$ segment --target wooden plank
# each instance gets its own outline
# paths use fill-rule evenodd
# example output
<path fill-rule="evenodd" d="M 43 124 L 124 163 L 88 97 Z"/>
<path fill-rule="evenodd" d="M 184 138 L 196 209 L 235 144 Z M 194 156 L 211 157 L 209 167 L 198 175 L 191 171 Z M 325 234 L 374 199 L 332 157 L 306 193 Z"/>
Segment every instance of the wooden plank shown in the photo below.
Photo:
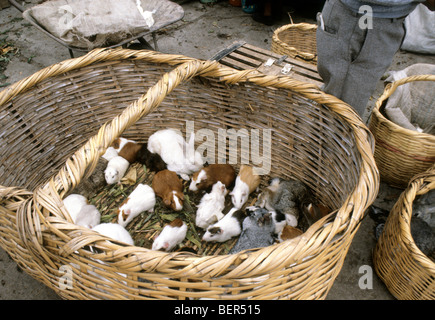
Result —
<path fill-rule="evenodd" d="M 297 73 L 311 78 L 317 81 L 322 81 L 319 75 L 318 75 L 316 66 L 311 65 L 311 64 L 300 61 L 287 57 L 280 66 L 283 67 L 287 62 L 292 66 L 292 70 Z M 270 58 L 277 60 L 283 56 L 279 55 L 267 50 L 251 46 L 251 45 L 246 44 L 235 51 L 235 52 L 243 54 L 250 57 L 255 57 L 261 60 L 266 61 Z"/>
<path fill-rule="evenodd" d="M 252 67 L 242 62 L 235 60 L 230 57 L 226 57 L 219 62 L 222 63 L 222 64 L 233 68 L 236 69 L 241 70 L 252 69 Z"/>
<path fill-rule="evenodd" d="M 317 72 L 316 67 L 304 62 L 301 62 L 297 60 L 287 57 L 280 65 L 283 67 L 287 62 L 292 66 L 292 70 L 302 75 L 305 75 L 311 78 L 316 80 L 321 81 L 321 79 Z M 277 60 L 282 56 L 271 52 L 265 52 L 262 48 L 263 52 L 257 53 L 258 57 L 259 58 L 265 61 L 270 58 Z M 247 49 L 251 51 L 246 51 L 247 48 L 242 47 L 236 51 L 241 51 L 244 49 L 246 54 L 251 53 L 252 55 L 253 51 L 251 49 Z"/>
<path fill-rule="evenodd" d="M 265 49 L 260 48 L 247 44 L 246 43 L 243 47 L 251 50 L 255 52 L 255 51 L 263 54 L 264 55 L 273 57 L 277 59 L 283 55 L 281 55 Z M 306 69 L 310 70 L 314 72 L 317 72 L 317 66 L 310 63 L 295 59 L 288 57 L 289 58 L 285 58 L 294 65 L 297 65 Z"/>
<path fill-rule="evenodd" d="M 255 68 L 255 67 L 259 67 L 263 62 L 262 61 L 257 59 L 253 59 L 249 57 L 242 55 L 236 52 L 234 52 L 230 54 L 229 57 L 235 60 L 246 63 L 246 64 L 250 65 Z"/>
<path fill-rule="evenodd" d="M 318 74 L 316 65 L 284 56 L 265 49 L 259 48 L 249 44 L 236 41 L 230 46 L 218 53 L 221 58 L 220 62 L 225 65 L 239 70 L 243 70 L 256 68 L 260 72 L 265 74 L 278 76 L 283 74 L 281 71 L 286 64 L 291 64 L 291 71 L 286 75 L 297 80 L 306 82 L 321 86 L 323 82 Z M 269 59 L 273 59 L 274 63 L 270 66 L 265 66 L 265 64 Z M 279 63 L 280 57 L 283 61 Z M 221 52 L 225 52 L 225 54 L 221 54 Z"/>

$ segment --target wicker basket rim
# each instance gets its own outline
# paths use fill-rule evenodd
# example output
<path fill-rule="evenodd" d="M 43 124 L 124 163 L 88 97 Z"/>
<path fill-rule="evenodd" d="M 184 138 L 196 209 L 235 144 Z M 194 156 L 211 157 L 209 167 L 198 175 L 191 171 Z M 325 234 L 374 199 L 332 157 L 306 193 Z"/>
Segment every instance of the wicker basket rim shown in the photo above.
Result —
<path fill-rule="evenodd" d="M 372 203 L 379 187 L 379 176 L 373 156 L 373 136 L 350 106 L 338 99 L 320 91 L 316 86 L 298 81 L 285 76 L 267 76 L 254 70 L 238 71 L 221 65 L 214 61 L 203 61 L 176 55 L 167 55 L 144 50 L 140 51 L 121 49 L 96 49 L 84 56 L 68 60 L 44 69 L 6 89 L 0 95 L 0 105 L 10 100 L 20 92 L 44 79 L 99 61 L 122 59 L 149 59 L 154 62 L 177 64 L 183 63 L 167 74 L 144 95 L 125 109 L 119 116 L 102 126 L 98 133 L 76 152 L 57 174 L 33 192 L 33 197 L 42 203 L 51 212 L 56 210 L 55 217 L 46 217 L 41 210 L 36 210 L 34 218 L 39 223 L 32 223 L 32 228 L 36 228 L 38 224 L 43 224 L 58 234 L 59 218 L 66 219 L 65 224 L 71 224 L 67 212 L 60 206 L 61 198 L 59 191 L 62 187 L 65 193 L 71 185 L 70 176 L 73 172 L 77 175 L 74 180 L 78 184 L 86 168 L 95 166 L 98 158 L 114 139 L 133 123 L 132 113 L 139 119 L 151 111 L 152 101 L 156 100 L 157 106 L 163 99 L 161 95 L 153 96 L 154 91 L 168 93 L 181 82 L 197 75 L 217 78 L 230 84 L 247 81 L 264 86 L 291 89 L 319 103 L 325 104 L 338 114 L 353 127 L 357 147 L 361 155 L 361 176 L 368 175 L 367 181 L 360 178 L 355 188 L 337 212 L 339 219 L 329 220 L 332 214 L 319 221 L 298 238 L 276 245 L 231 255 L 197 257 L 193 254 L 156 252 L 148 249 L 131 246 L 119 245 L 114 241 L 108 244 L 109 239 L 94 232 L 75 226 L 81 236 L 72 238 L 66 236 L 63 255 L 67 256 L 88 244 L 97 242 L 101 246 L 123 255 L 133 254 L 141 261 L 157 263 L 151 269 L 167 268 L 155 258 L 159 257 L 166 261 L 173 260 L 191 267 L 182 274 L 198 275 L 199 270 L 195 267 L 200 265 L 208 271 L 218 261 L 226 260 L 225 265 L 238 261 L 238 267 L 226 276 L 239 272 L 259 259 L 267 252 L 276 252 L 266 255 L 275 257 L 279 256 L 277 248 L 292 250 L 310 241 L 315 232 L 320 236 L 326 236 L 325 241 L 320 245 L 325 246 L 333 239 L 333 234 L 358 225 L 363 216 L 362 207 L 354 214 L 358 217 L 346 218 L 362 200 Z M 23 221 L 29 218 L 25 210 L 25 202 L 17 213 L 17 220 Z M 40 237 L 41 230 L 34 230 L 39 237 L 31 237 L 30 241 L 37 245 L 42 241 Z M 275 268 L 276 264 L 269 264 L 255 270 L 259 273 L 263 273 L 270 268 Z M 288 256 L 277 258 L 282 266 L 286 263 Z M 54 203 L 47 203 L 44 198 L 55 199 Z M 70 232 L 72 226 L 68 225 L 64 228 Z M 153 258 L 149 258 L 148 252 L 153 252 Z M 170 85 L 171 89 L 161 89 Z M 67 187 L 63 184 L 67 181 Z"/>
<path fill-rule="evenodd" d="M 272 36 L 272 40 L 282 47 L 287 50 L 296 50 L 295 48 L 287 43 L 286 43 L 280 39 L 279 34 L 284 31 L 291 29 L 296 29 L 304 31 L 313 31 L 317 30 L 317 25 L 303 22 L 302 23 L 298 23 L 296 24 L 292 23 L 290 24 L 284 25 L 280 27 L 274 31 Z M 317 56 L 316 55 L 316 54 L 305 52 L 302 53 L 308 57 L 308 56 L 312 59 Z"/>
<path fill-rule="evenodd" d="M 411 231 L 412 206 L 415 199 L 418 195 L 422 195 L 435 188 L 435 164 L 425 172 L 415 175 L 410 181 L 407 188 L 403 191 L 392 211 L 396 213 L 402 234 L 404 239 L 412 239 L 412 241 L 403 241 L 403 243 L 421 264 L 435 271 L 435 262 L 433 261 L 424 254 L 416 244 L 412 236 Z M 398 204 L 403 204 L 406 210 L 398 211 Z"/>
<path fill-rule="evenodd" d="M 408 135 L 414 138 L 423 140 L 427 139 L 433 143 L 435 143 L 435 136 L 427 133 L 419 132 L 409 129 L 402 127 L 390 120 L 385 117 L 380 110 L 383 104 L 395 91 L 399 86 L 408 83 L 415 81 L 435 81 L 435 75 L 416 75 L 403 78 L 393 82 L 388 83 L 384 89 L 383 94 L 378 98 L 372 112 L 374 114 L 381 124 L 388 126 L 391 131 Z"/>

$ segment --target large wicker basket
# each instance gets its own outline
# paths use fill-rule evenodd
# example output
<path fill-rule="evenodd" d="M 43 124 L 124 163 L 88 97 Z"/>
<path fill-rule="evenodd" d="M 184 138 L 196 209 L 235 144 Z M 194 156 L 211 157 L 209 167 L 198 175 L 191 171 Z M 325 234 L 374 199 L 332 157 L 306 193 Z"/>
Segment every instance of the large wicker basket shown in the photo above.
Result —
<path fill-rule="evenodd" d="M 272 38 L 271 51 L 280 54 L 287 55 L 292 58 L 299 59 L 313 64 L 317 64 L 317 57 L 316 32 L 317 28 L 316 24 L 302 23 L 292 24 L 285 25 L 275 30 Z"/>
<path fill-rule="evenodd" d="M 373 156 L 374 140 L 369 131 L 348 105 L 308 84 L 283 76 L 269 76 L 253 71 L 236 71 L 216 63 L 146 51 L 97 49 L 84 56 L 51 66 L 5 89 L 0 95 L 0 117 L 2 150 L 0 165 L 0 244 L 24 270 L 56 291 L 61 297 L 71 299 L 179 299 L 194 298 L 235 299 L 316 299 L 325 298 L 341 268 L 350 244 L 367 208 L 374 200 L 378 192 L 379 178 Z M 272 162 L 270 175 L 299 178 L 312 189 L 319 201 L 332 208 L 333 212 L 315 223 L 301 236 L 279 244 L 229 255 L 225 254 L 203 255 L 185 252 L 167 253 L 119 243 L 87 229 L 72 224 L 61 203 L 63 197 L 84 177 L 92 171 L 98 159 L 115 138 L 121 135 L 141 141 L 158 129 L 173 127 L 183 129 L 188 119 L 194 121 L 195 129 L 272 129 Z M 73 274 L 70 286 L 60 285 L 65 275 L 65 265 Z"/>
<path fill-rule="evenodd" d="M 392 186 L 400 188 L 406 188 L 411 178 L 416 175 L 423 172 L 432 166 L 435 161 L 435 136 L 427 133 L 422 133 L 404 128 L 386 118 L 384 114 L 384 110 L 387 100 L 394 92 L 398 86 L 415 81 L 435 81 L 435 75 L 417 75 L 404 78 L 386 85 L 383 95 L 378 99 L 371 115 L 369 127 L 374 136 L 376 141 L 375 154 L 376 163 L 380 172 L 381 180 Z"/>
<path fill-rule="evenodd" d="M 411 218 L 413 213 L 412 206 L 416 197 L 424 194 L 431 190 L 435 189 L 435 165 L 428 170 L 415 176 L 410 182 L 408 187 L 404 190 L 396 203 L 390 212 L 380 237 L 374 251 L 374 266 L 377 273 L 386 285 L 389 290 L 396 298 L 409 300 L 414 299 L 420 300 L 424 299 L 435 300 L 435 263 L 418 248 L 411 234 Z"/>

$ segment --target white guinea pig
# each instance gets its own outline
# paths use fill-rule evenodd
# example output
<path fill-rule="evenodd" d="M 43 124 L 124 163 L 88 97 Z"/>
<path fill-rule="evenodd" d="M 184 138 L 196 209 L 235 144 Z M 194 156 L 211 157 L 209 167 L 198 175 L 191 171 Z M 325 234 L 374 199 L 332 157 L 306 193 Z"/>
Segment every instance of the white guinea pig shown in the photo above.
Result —
<path fill-rule="evenodd" d="M 64 199 L 63 198 L 63 203 L 71 218 L 74 223 L 77 219 L 78 214 L 82 208 L 84 206 L 88 204 L 88 202 L 87 198 L 82 195 L 78 194 L 71 194 Z"/>
<path fill-rule="evenodd" d="M 225 197 L 227 190 L 225 186 L 222 182 L 218 181 L 218 182 L 214 184 L 210 193 L 206 193 L 201 199 L 196 212 L 196 218 L 195 222 L 198 227 L 205 229 L 210 225 L 215 223 L 224 217 L 224 215 L 222 212 L 225 206 Z"/>
<path fill-rule="evenodd" d="M 106 151 L 102 156 L 102 157 L 108 161 L 109 161 L 113 158 L 119 155 L 118 154 L 118 153 L 114 147 L 109 147 Z"/>
<path fill-rule="evenodd" d="M 93 205 L 87 204 L 82 207 L 77 216 L 75 222 L 76 225 L 83 226 L 91 229 L 92 228 L 100 223 L 101 215 L 97 208 Z"/>
<path fill-rule="evenodd" d="M 118 211 L 118 223 L 125 227 L 128 223 L 142 212 L 146 211 L 153 212 L 154 208 L 156 202 L 155 193 L 153 189 L 149 186 L 144 184 L 139 184 L 134 190 L 121 205 Z"/>
<path fill-rule="evenodd" d="M 176 218 L 169 224 L 167 224 L 159 235 L 154 241 L 152 246 L 152 250 L 158 250 L 169 251 L 171 250 L 185 239 L 187 232 L 187 226 L 180 218 Z"/>
<path fill-rule="evenodd" d="M 149 137 L 147 147 L 150 152 L 159 154 L 164 162 L 167 164 L 167 169 L 175 172 L 185 180 L 189 180 L 189 175 L 199 170 L 203 167 L 203 160 L 201 154 L 194 150 L 194 134 L 191 135 L 188 143 L 187 144 L 180 132 L 174 129 L 163 129 L 155 132 Z"/>
<path fill-rule="evenodd" d="M 129 162 L 127 160 L 120 156 L 116 156 L 109 161 L 107 167 L 105 171 L 105 177 L 107 184 L 121 183 L 120 182 L 121 180 L 125 174 L 129 166 Z"/>
<path fill-rule="evenodd" d="M 91 229 L 101 234 L 118 241 L 123 242 L 130 245 L 134 245 L 134 242 L 131 236 L 126 229 L 122 226 L 116 223 L 100 223 Z"/>

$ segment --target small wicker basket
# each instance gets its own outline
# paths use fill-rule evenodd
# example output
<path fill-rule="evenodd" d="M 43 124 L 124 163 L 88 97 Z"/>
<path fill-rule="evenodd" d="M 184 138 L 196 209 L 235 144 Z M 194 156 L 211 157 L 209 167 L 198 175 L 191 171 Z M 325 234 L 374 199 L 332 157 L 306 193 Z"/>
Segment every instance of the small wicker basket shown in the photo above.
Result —
<path fill-rule="evenodd" d="M 376 162 L 381 176 L 381 180 L 392 186 L 400 188 L 406 188 L 411 178 L 416 175 L 423 172 L 432 166 L 435 161 L 435 136 L 427 133 L 422 133 L 404 128 L 387 119 L 384 114 L 384 110 L 387 99 L 391 96 L 398 86 L 415 81 L 435 81 L 435 75 L 418 75 L 404 78 L 387 85 L 382 96 L 377 101 L 371 116 L 369 127 L 376 140 L 375 155 Z"/>
<path fill-rule="evenodd" d="M 0 244 L 23 269 L 67 299 L 320 299 L 325 298 L 341 268 L 350 244 L 367 208 L 375 200 L 379 186 L 379 178 L 373 155 L 374 141 L 369 130 L 349 106 L 336 98 L 321 92 L 316 86 L 294 80 L 285 76 L 268 76 L 253 70 L 237 71 L 214 62 L 152 52 L 121 49 L 97 49 L 82 57 L 65 61 L 42 70 L 4 90 L 0 95 L 0 126 L 5 129 L 0 137 L 3 147 L 0 159 Z M 299 237 L 274 245 L 233 254 L 200 255 L 188 252 L 164 252 L 123 244 L 72 223 L 62 204 L 64 196 L 93 171 L 98 159 L 119 135 L 140 141 L 160 129 L 171 127 L 183 130 L 188 120 L 194 121 L 195 130 L 244 129 L 272 129 L 271 175 L 300 179 L 310 187 L 319 201 L 333 209 L 330 214 L 314 223 Z M 62 284 L 66 270 L 72 273 L 69 286 Z"/>
<path fill-rule="evenodd" d="M 424 299 L 435 300 L 435 263 L 420 250 L 415 243 L 411 234 L 411 222 L 413 202 L 417 196 L 422 195 L 435 188 L 435 165 L 425 172 L 417 175 L 411 179 L 408 187 L 402 193 L 389 215 L 374 251 L 373 261 L 376 272 L 386 285 L 388 289 L 396 298 L 409 300 L 414 299 L 420 300 Z"/>
<path fill-rule="evenodd" d="M 297 24 L 288 24 L 276 29 L 272 37 L 271 51 L 279 54 L 286 55 L 292 58 L 299 59 L 313 64 L 317 64 L 316 34 L 317 27 L 315 24 L 303 23 L 299 23 Z"/>

